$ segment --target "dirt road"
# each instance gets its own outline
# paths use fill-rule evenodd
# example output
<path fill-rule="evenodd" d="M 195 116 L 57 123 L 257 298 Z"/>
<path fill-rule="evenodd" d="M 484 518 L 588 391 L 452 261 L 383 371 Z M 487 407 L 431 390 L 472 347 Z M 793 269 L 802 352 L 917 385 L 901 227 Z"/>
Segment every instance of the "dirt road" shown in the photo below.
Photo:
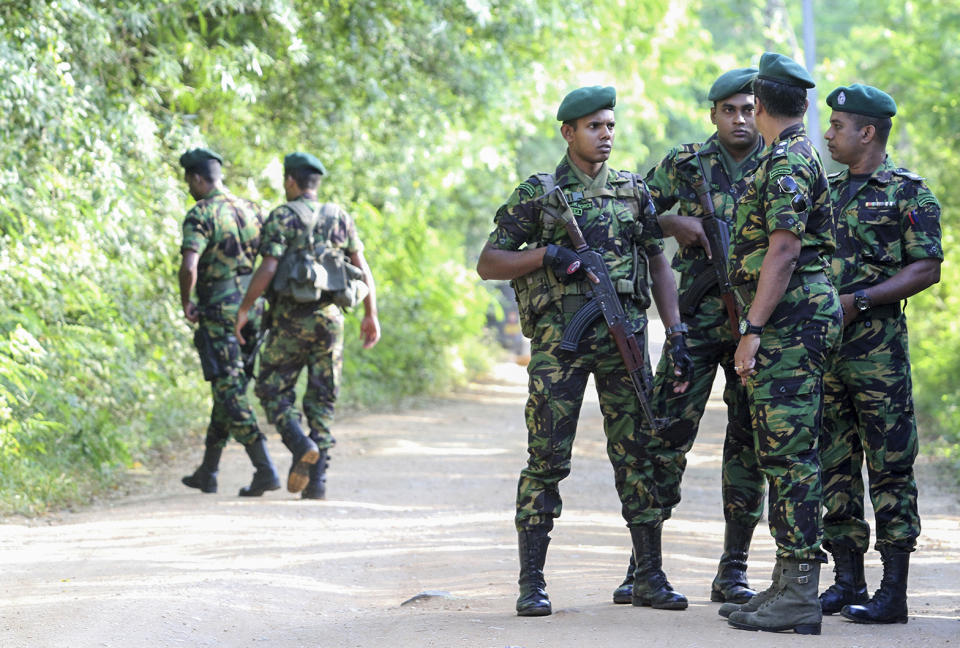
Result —
<path fill-rule="evenodd" d="M 225 452 L 218 495 L 204 495 L 180 486 L 178 478 L 192 467 L 193 452 L 176 471 L 149 477 L 158 490 L 78 513 L 30 522 L 8 520 L 0 529 L 0 647 L 163 647 L 174 646 L 563 648 L 567 647 L 706 646 L 960 646 L 960 510 L 956 493 L 941 488 L 926 465 L 920 467 L 923 534 L 911 564 L 909 624 L 892 626 L 862 626 L 827 617 L 820 638 L 731 630 L 707 598 L 723 533 L 718 485 L 723 415 L 720 400 L 713 402 L 689 463 L 681 504 L 664 531 L 665 567 L 672 583 L 692 601 L 688 611 L 671 612 L 611 604 L 611 592 L 621 579 L 630 548 L 604 447 L 595 395 L 586 403 L 575 450 L 573 473 L 563 484 L 564 512 L 554 532 L 545 572 L 555 612 L 550 618 L 522 619 L 515 616 L 517 549 L 512 520 L 516 478 L 524 460 L 525 436 L 522 420 L 526 376 L 518 366 L 501 366 L 496 376 L 453 395 L 398 413 L 347 417 L 338 422 L 327 502 L 306 502 L 281 490 L 254 501 L 234 497 L 250 476 L 248 461 L 235 443 Z M 773 545 L 764 523 L 756 533 L 750 571 L 755 585 L 765 587 L 773 563 Z M 871 590 L 878 585 L 880 570 L 877 552 L 869 552 L 867 574 Z M 272 434 L 270 449 L 285 471 L 289 456 Z"/>

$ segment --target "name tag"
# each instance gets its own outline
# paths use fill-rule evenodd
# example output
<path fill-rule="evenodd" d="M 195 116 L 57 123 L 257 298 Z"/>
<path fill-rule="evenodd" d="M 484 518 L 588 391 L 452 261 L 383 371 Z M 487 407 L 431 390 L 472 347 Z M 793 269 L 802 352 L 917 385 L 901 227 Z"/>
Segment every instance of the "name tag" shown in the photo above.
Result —
<path fill-rule="evenodd" d="M 867 202 L 863 205 L 867 208 L 875 208 L 892 207 L 896 207 L 897 203 L 894 201 L 881 201 L 879 202 Z"/>

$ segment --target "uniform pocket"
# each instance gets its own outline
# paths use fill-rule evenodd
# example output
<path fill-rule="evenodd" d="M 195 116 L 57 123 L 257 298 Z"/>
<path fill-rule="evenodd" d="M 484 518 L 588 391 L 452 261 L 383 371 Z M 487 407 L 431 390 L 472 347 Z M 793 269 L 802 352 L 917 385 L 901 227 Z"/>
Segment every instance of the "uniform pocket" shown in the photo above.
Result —
<path fill-rule="evenodd" d="M 901 262 L 902 251 L 900 225 L 900 212 L 894 208 L 883 208 L 881 209 L 865 209 L 860 211 L 858 215 L 859 226 L 857 230 L 857 238 L 866 245 L 862 255 L 863 262 L 899 266 Z"/>

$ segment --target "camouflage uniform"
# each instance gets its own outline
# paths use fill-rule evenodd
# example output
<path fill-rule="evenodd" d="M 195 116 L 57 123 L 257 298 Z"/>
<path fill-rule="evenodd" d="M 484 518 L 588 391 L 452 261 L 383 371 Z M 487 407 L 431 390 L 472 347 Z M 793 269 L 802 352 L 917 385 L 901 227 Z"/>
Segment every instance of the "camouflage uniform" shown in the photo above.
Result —
<path fill-rule="evenodd" d="M 870 530 L 864 514 L 864 490 L 860 467 L 866 457 L 871 497 L 876 515 L 878 550 L 884 544 L 903 551 L 913 551 L 920 528 L 913 468 L 918 442 L 913 407 L 906 320 L 898 303 L 870 308 L 844 329 L 840 349 L 825 376 L 825 417 L 820 451 L 824 484 L 824 544 L 829 550 L 852 549 L 862 554 L 868 549 Z M 838 202 L 848 192 L 849 170 L 830 176 L 831 193 L 838 212 L 838 250 L 832 264 L 833 278 L 841 293 L 848 294 L 885 281 L 911 262 L 927 259 L 943 260 L 939 204 L 920 177 L 896 167 L 888 158 L 843 205 Z"/>
<path fill-rule="evenodd" d="M 656 483 L 663 518 L 669 518 L 673 507 L 680 501 L 681 477 L 711 391 L 718 365 L 723 368 L 726 383 L 723 394 L 728 416 L 722 469 L 724 519 L 751 530 L 762 516 L 764 484 L 755 453 L 745 390 L 733 368 L 733 359 L 736 343 L 724 304 L 715 284 L 699 301 L 686 307 L 684 296 L 690 293 L 693 281 L 705 273 L 713 275 L 705 252 L 700 246 L 680 247 L 671 265 L 680 274 L 681 316 L 689 328 L 687 344 L 694 361 L 693 380 L 685 393 L 675 394 L 672 390 L 672 372 L 667 355 L 660 357 L 651 404 L 656 415 L 671 421 L 662 433 L 649 440 L 642 457 L 651 483 Z M 735 201 L 744 192 L 748 178 L 756 168 L 763 145 L 761 140 L 754 151 L 744 160 L 739 177 L 731 179 L 724 167 L 720 144 L 715 134 L 702 144 L 687 144 L 672 150 L 645 178 L 657 212 L 664 213 L 677 205 L 676 212 L 686 216 L 705 216 L 694 187 L 703 176 L 695 154 L 699 155 L 708 178 L 717 218 L 726 221 L 732 230 Z M 660 514 L 650 510 L 646 515 L 651 522 Z"/>
<path fill-rule="evenodd" d="M 303 408 L 310 430 L 309 436 L 321 450 L 331 448 L 335 443 L 331 430 L 341 377 L 344 321 L 340 307 L 325 299 L 316 302 L 298 303 L 286 298 L 271 298 L 271 326 L 269 335 L 260 355 L 260 372 L 255 390 L 270 422 L 281 430 L 288 429 L 292 421 L 299 425 L 301 416 L 295 405 L 295 387 L 301 371 L 306 366 L 308 374 L 307 387 L 303 399 Z M 305 225 L 290 207 L 282 204 L 271 212 L 264 226 L 260 254 L 280 259 Z M 352 218 L 338 206 L 335 219 L 320 218 L 315 229 L 317 241 L 326 241 L 349 254 L 363 250 Z M 299 197 L 312 211 L 317 208 L 317 200 Z"/>
<path fill-rule="evenodd" d="M 616 486 L 628 525 L 640 524 L 639 513 L 656 505 L 638 467 L 640 426 L 646 426 L 632 382 L 602 317 L 584 332 L 576 353 L 559 349 L 562 333 L 578 308 L 585 302 L 585 283 L 560 284 L 550 269 L 542 269 L 514 280 L 517 289 L 531 291 L 531 308 L 522 313 L 525 333 L 532 338 L 526 422 L 528 431 L 528 464 L 518 482 L 516 529 L 553 528 L 553 519 L 561 515 L 560 481 L 569 474 L 572 446 L 585 387 L 590 373 L 594 375 L 604 421 L 608 455 L 614 467 Z M 628 320 L 644 349 L 645 311 L 650 303 L 647 275 L 647 256 L 662 253 L 662 241 L 643 181 L 629 173 L 608 171 L 606 164 L 592 183 L 576 170 L 566 155 L 555 171 L 555 184 L 562 188 L 588 244 L 601 253 L 618 288 Z M 517 250 L 524 245 L 545 245 L 549 243 L 572 247 L 562 223 L 544 217 L 557 198 L 546 200 L 543 212 L 533 201 L 545 193 L 542 179 L 535 175 L 520 185 L 498 211 L 488 243 L 498 250 Z M 631 210 L 629 200 L 639 204 L 640 223 Z M 650 374 L 648 360 L 645 373 Z"/>
<path fill-rule="evenodd" d="M 260 434 L 255 415 L 246 396 L 248 378 L 244 366 L 260 324 L 262 307 L 259 303 L 252 312 L 245 334 L 248 344 L 241 348 L 233 331 L 239 307 L 252 271 L 263 219 L 260 209 L 253 203 L 220 190 L 216 190 L 199 201 L 188 211 L 183 224 L 183 240 L 181 251 L 194 251 L 199 254 L 197 287 L 199 323 L 194 340 L 202 357 L 206 353 L 213 357 L 201 359 L 205 369 L 205 378 L 211 382 L 213 406 L 207 433 L 207 446 L 223 447 L 231 434 L 239 442 L 246 445 L 256 440 Z"/>
<path fill-rule="evenodd" d="M 825 273 L 835 248 L 835 237 L 828 183 L 819 158 L 800 123 L 786 129 L 770 145 L 737 208 L 734 235 L 731 242 L 730 275 L 745 314 L 750 309 L 771 232 L 782 228 L 799 236 L 802 246 L 793 276 L 782 299 L 765 324 L 756 358 L 756 372 L 748 379 L 747 390 L 759 464 L 770 486 L 769 524 L 777 546 L 777 557 L 792 560 L 824 560 L 822 542 L 820 465 L 817 452 L 822 416 L 823 373 L 830 356 L 839 340 L 842 316 L 838 295 Z M 794 180 L 797 188 L 792 193 L 788 177 Z"/>

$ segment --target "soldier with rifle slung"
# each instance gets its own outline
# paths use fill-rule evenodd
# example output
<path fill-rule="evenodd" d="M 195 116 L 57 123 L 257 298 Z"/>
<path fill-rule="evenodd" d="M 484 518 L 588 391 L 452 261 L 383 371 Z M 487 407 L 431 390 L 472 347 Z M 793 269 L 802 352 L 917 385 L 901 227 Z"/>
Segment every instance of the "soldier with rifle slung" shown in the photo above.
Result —
<path fill-rule="evenodd" d="M 677 392 L 686 389 L 691 364 L 679 326 L 676 288 L 646 188 L 636 174 L 611 170 L 606 164 L 613 147 L 615 89 L 596 86 L 573 90 L 561 103 L 557 115 L 568 150 L 554 173 L 536 174 L 520 184 L 495 216 L 496 225 L 480 256 L 477 268 L 481 278 L 513 280 L 524 334 L 531 338 L 529 393 L 526 409 L 529 460 L 519 479 L 515 522 L 519 534 L 520 594 L 516 607 L 519 616 L 545 616 L 553 611 L 545 589 L 543 570 L 553 520 L 561 514 L 560 481 L 569 474 L 572 446 L 585 387 L 591 373 L 596 382 L 615 482 L 636 554 L 641 557 L 634 588 L 635 604 L 668 609 L 686 608 L 687 600 L 673 591 L 660 566 L 660 525 L 642 523 L 637 514 L 651 506 L 654 494 L 638 468 L 639 443 L 650 426 L 643 403 L 650 372 L 645 346 L 646 308 L 651 304 L 648 269 L 654 298 L 669 332 L 665 352 L 671 359 Z M 564 334 L 576 320 L 575 335 Z"/>
<path fill-rule="evenodd" d="M 746 187 L 745 179 L 756 169 L 763 143 L 754 123 L 753 81 L 758 70 L 744 67 L 722 74 L 709 90 L 710 117 L 717 130 L 705 142 L 686 144 L 674 148 L 647 174 L 646 181 L 664 233 L 675 237 L 680 245 L 671 265 L 680 273 L 680 314 L 689 331 L 686 341 L 695 367 L 689 390 L 676 394 L 670 387 L 672 379 L 668 358 L 663 357 L 657 370 L 651 402 L 654 411 L 668 423 L 642 446 L 641 460 L 647 479 L 657 483 L 658 504 L 642 513 L 651 523 L 668 519 L 681 497 L 680 486 L 687 454 L 693 445 L 719 365 L 726 377 L 723 395 L 728 417 L 722 467 L 722 492 L 725 523 L 724 547 L 717 574 L 711 588 L 711 601 L 745 603 L 754 593 L 746 582 L 746 560 L 752 536 L 763 510 L 764 481 L 756 459 L 745 390 L 735 372 L 733 358 L 739 336 L 739 320 L 727 273 L 727 251 L 736 202 Z M 630 603 L 635 563 L 632 556 L 625 581 L 614 592 L 615 603 Z"/>

